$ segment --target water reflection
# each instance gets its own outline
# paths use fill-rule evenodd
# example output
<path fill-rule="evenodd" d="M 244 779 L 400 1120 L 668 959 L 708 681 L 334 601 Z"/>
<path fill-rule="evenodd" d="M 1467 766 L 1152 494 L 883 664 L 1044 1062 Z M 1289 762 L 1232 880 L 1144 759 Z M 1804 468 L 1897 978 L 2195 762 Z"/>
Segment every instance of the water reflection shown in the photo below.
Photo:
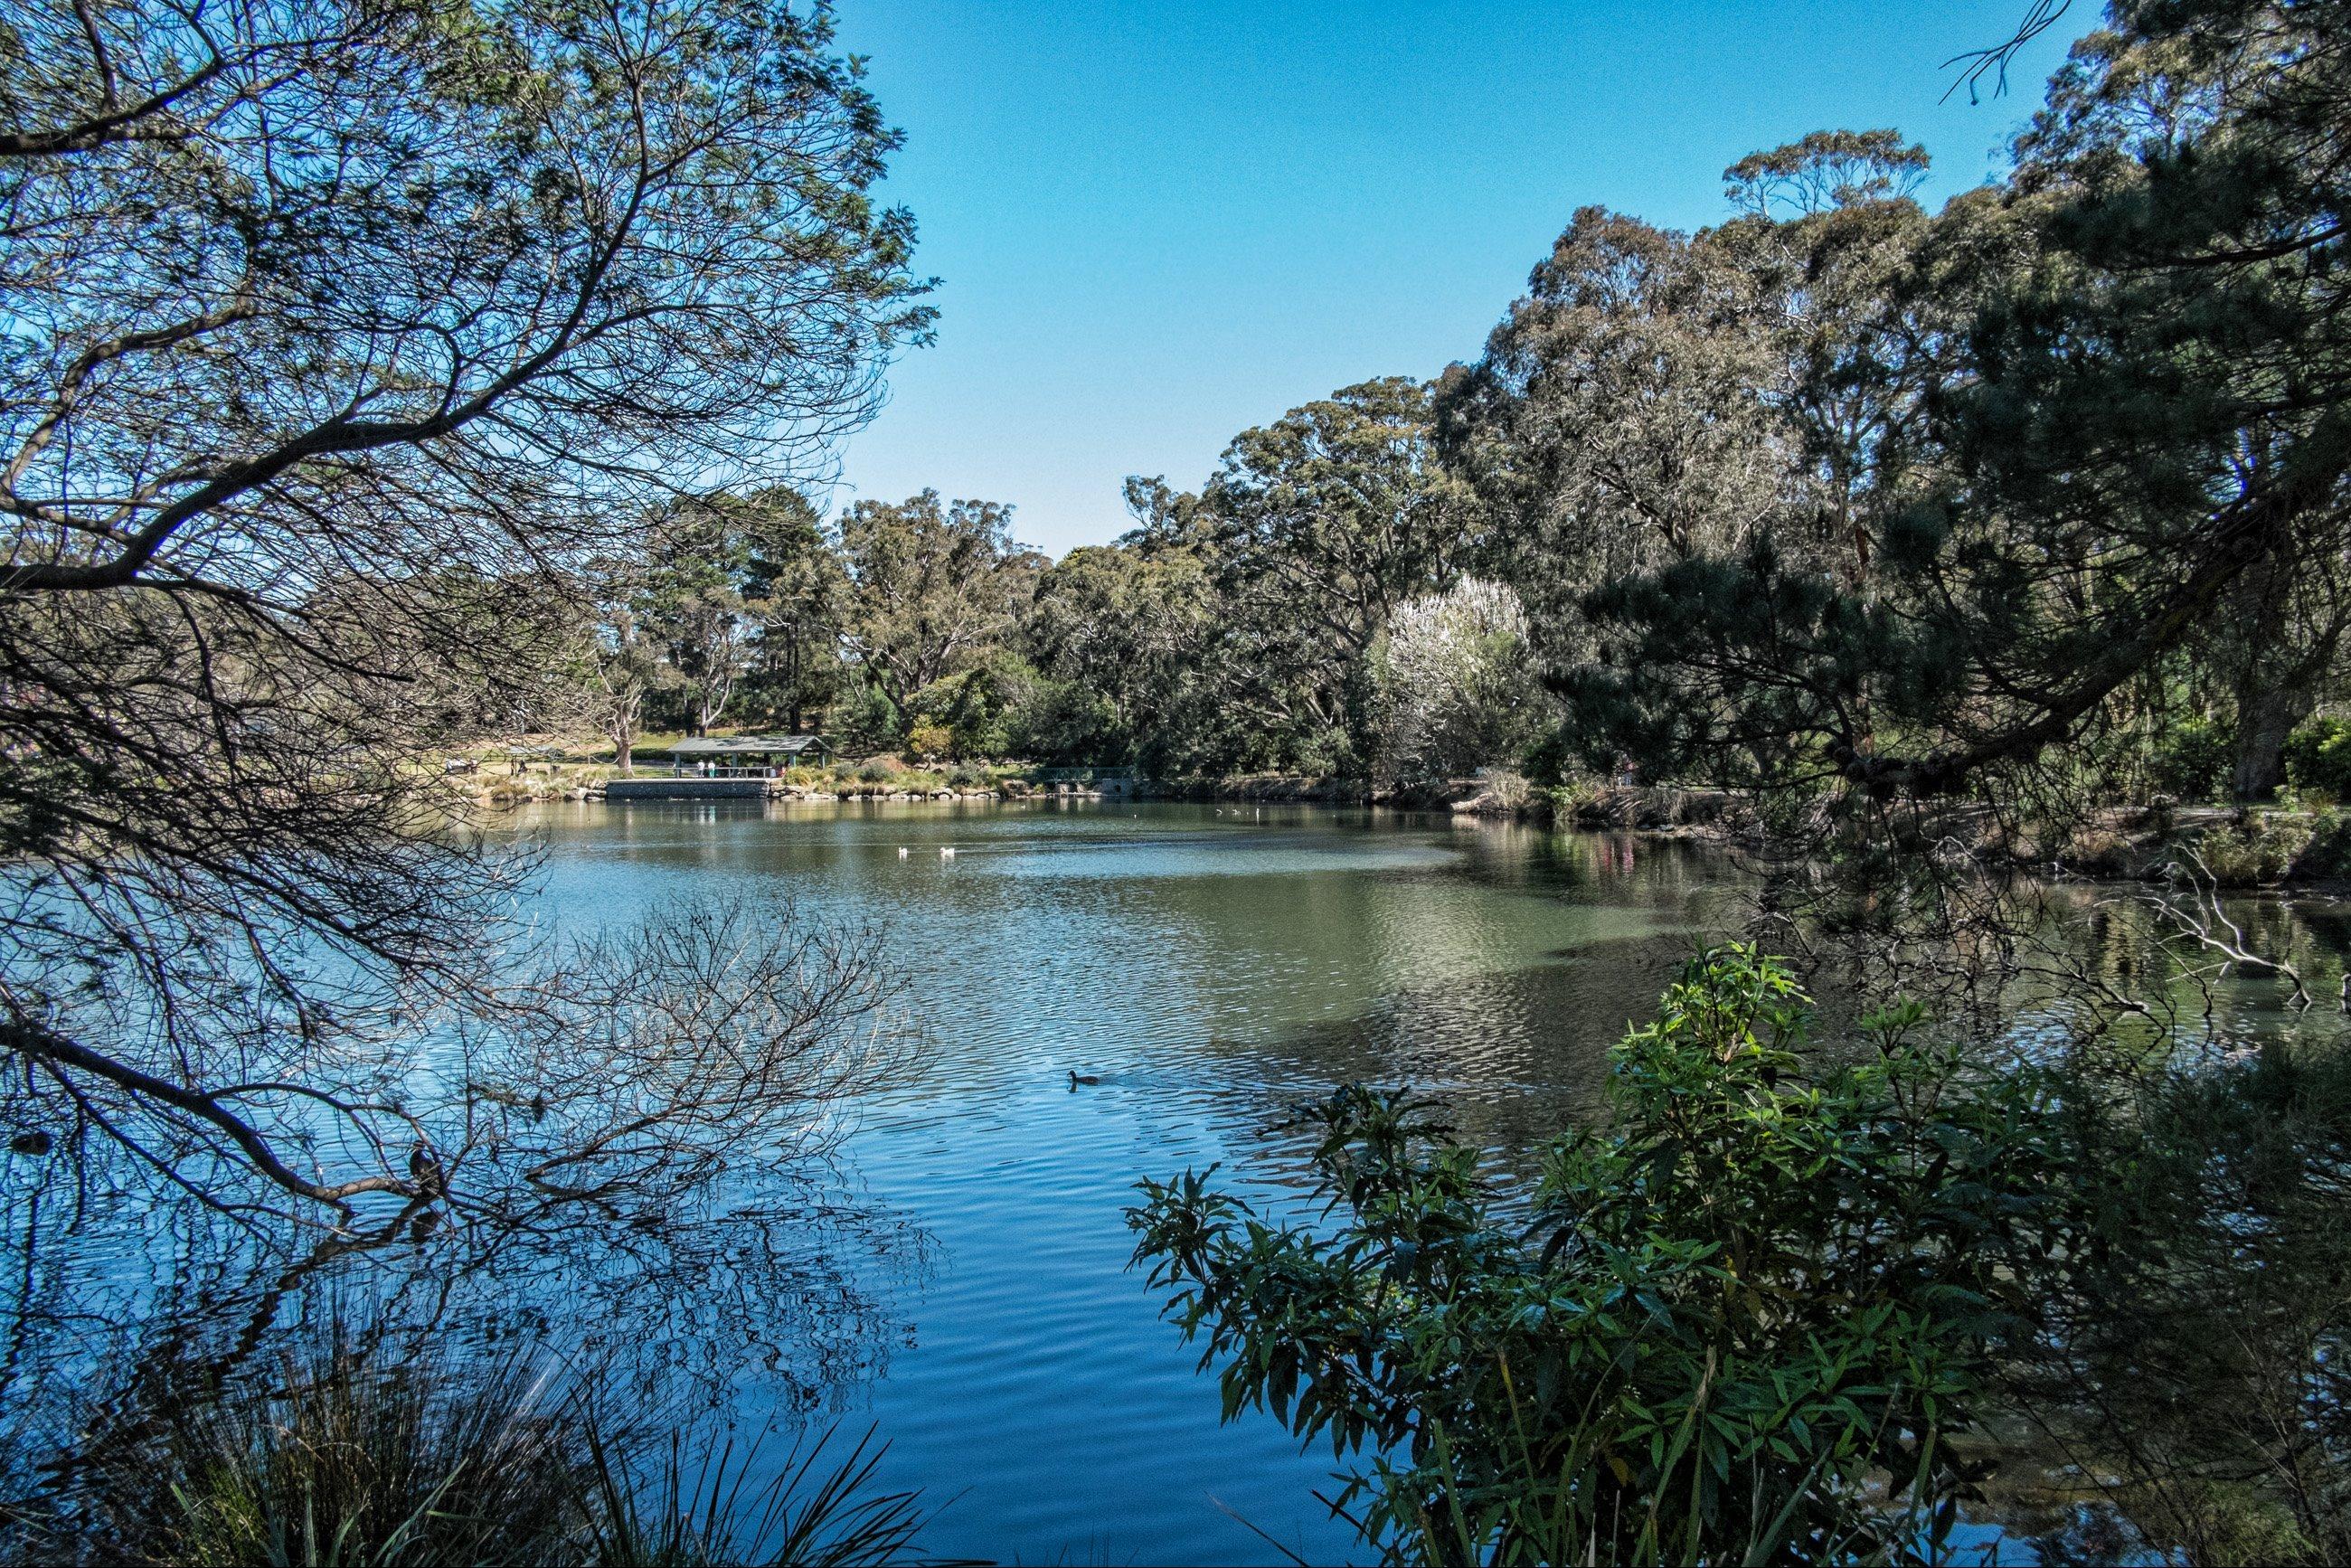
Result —
<path fill-rule="evenodd" d="M 536 916 L 558 930 L 625 925 L 666 899 L 791 897 L 810 915 L 882 925 L 930 1042 L 910 1079 L 862 1103 L 842 1169 L 806 1186 L 774 1186 L 663 1226 L 496 1239 L 457 1225 L 395 1234 L 299 1274 L 203 1217 L 71 1208 L 52 1166 L 7 1158 L 0 1175 L 14 1293 L 0 1392 L 10 1409 L 53 1412 L 35 1446 L 54 1456 L 96 1366 L 165 1386 L 249 1374 L 264 1344 L 323 1311 L 325 1281 L 490 1353 L 523 1335 L 591 1345 L 683 1378 L 712 1409 L 749 1425 L 806 1410 L 873 1419 L 893 1444 L 884 1480 L 959 1497 L 925 1540 L 935 1551 L 997 1557 L 1255 1562 L 1276 1556 L 1257 1529 L 1313 1562 L 1347 1555 L 1353 1534 L 1312 1500 L 1332 1466 L 1263 1418 L 1220 1426 L 1215 1396 L 1134 1274 L 1121 1214 L 1137 1176 L 1224 1162 L 1236 1185 L 1279 1191 L 1298 1178 L 1299 1149 L 1265 1131 L 1342 1080 L 1410 1082 L 1439 1095 L 1460 1130 L 1518 1163 L 1593 1103 L 1611 1046 L 1699 940 L 1740 927 L 1756 887 L 1746 867 L 1698 843 L 1357 811 L 1098 803 L 549 806 L 517 817 L 549 850 Z M 2143 915 L 2090 888 L 2064 894 L 2084 963 L 2118 976 L 2143 973 L 2152 936 Z M 2301 952 L 2331 986 L 2351 923 L 2337 904 L 2255 901 L 2247 935 Z M 2274 984 L 2234 973 L 2217 977 L 2219 1027 L 2235 1039 L 2279 1038 L 2321 1022 L 2287 1016 Z"/>
<path fill-rule="evenodd" d="M 423 1357 L 497 1362 L 525 1347 L 680 1412 L 755 1410 L 787 1426 L 848 1409 L 856 1385 L 883 1375 L 905 1327 L 894 1311 L 893 1284 L 918 1287 L 927 1255 L 920 1229 L 857 1190 L 848 1174 L 820 1167 L 785 1173 L 718 1201 L 625 1221 L 583 1209 L 551 1211 L 531 1228 L 496 1227 L 421 1204 L 380 1208 L 343 1235 L 251 1230 L 192 1204 L 162 1207 L 72 1191 L 63 1162 L 50 1162 L 29 1182 L 16 1162 L 0 1207 L 16 1266 L 0 1400 L 8 1416 L 0 1444 L 6 1498 L 71 1511 L 81 1479 L 147 1441 L 161 1425 L 232 1388 L 270 1379 L 289 1351 L 360 1332 L 355 1355 L 381 1368 Z"/>

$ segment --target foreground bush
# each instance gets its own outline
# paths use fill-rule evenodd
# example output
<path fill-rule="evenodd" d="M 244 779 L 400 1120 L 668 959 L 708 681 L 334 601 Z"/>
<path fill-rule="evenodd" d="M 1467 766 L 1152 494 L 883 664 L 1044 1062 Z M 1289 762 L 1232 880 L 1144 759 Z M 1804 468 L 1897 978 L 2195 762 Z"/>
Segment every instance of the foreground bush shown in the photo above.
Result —
<path fill-rule="evenodd" d="M 1931 1554 L 1950 1527 L 1971 1473 L 1953 1444 L 1978 1421 L 1997 1349 L 2035 1319 L 2028 1263 L 2067 1241 L 2065 1122 L 2041 1075 L 1979 1076 L 1919 1035 L 1915 1007 L 1869 1019 L 1864 1060 L 1807 1077 L 1805 998 L 1779 963 L 1734 945 L 1697 958 L 1665 996 L 1659 1018 L 1616 1048 L 1606 1123 L 1564 1138 L 1549 1153 L 1531 1226 L 1498 1208 L 1474 1151 L 1450 1141 L 1407 1096 L 1344 1088 L 1314 1113 L 1319 1193 L 1343 1219 L 1333 1234 L 1269 1220 L 1196 1176 L 1144 1185 L 1137 1249 L 1187 1336 L 1206 1335 L 1205 1364 L 1219 1363 L 1226 1414 L 1254 1405 L 1361 1463 L 1343 1499 L 1368 1539 L 1393 1559 L 1443 1562 L 1821 1561 Z"/>
<path fill-rule="evenodd" d="M 47 1519 L 28 1511 L 0 1545 L 34 1557 L 203 1565 L 287 1564 L 593 1564 L 600 1568 L 767 1563 L 856 1565 L 907 1561 L 923 1517 L 914 1494 L 882 1490 L 873 1479 L 882 1451 L 861 1440 L 843 1457 L 825 1439 L 792 1451 L 762 1480 L 760 1443 L 739 1447 L 645 1420 L 614 1423 L 593 1381 L 575 1382 L 529 1357 L 481 1365 L 436 1350 L 399 1364 L 377 1364 L 339 1330 L 325 1345 L 284 1358 L 274 1379 L 158 1411 L 140 1438 L 98 1459 L 64 1507 Z"/>

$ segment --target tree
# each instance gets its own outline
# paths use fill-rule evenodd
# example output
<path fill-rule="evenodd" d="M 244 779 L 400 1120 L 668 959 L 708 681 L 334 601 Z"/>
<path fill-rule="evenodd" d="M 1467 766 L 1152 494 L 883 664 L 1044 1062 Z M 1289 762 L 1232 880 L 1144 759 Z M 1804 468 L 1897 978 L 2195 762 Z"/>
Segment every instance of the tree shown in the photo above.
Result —
<path fill-rule="evenodd" d="M 1444 594 L 1406 601 L 1397 608 L 1374 655 L 1374 672 L 1380 700 L 1379 760 L 1387 778 L 1451 778 L 1494 762 L 1516 763 L 1545 727 L 1550 704 L 1536 677 L 1523 611 L 1510 589 L 1483 580 L 1463 579 Z"/>
<path fill-rule="evenodd" d="M 1042 560 L 1011 538 L 1011 508 L 997 503 L 965 499 L 944 505 L 935 492 L 927 490 L 900 505 L 861 501 L 849 508 L 839 524 L 839 547 L 848 582 L 839 602 L 841 641 L 868 683 L 903 716 L 916 691 L 971 666 L 1010 631 L 1030 595 Z"/>
<path fill-rule="evenodd" d="M 1196 497 L 1172 490 L 1163 479 L 1129 477 L 1123 490 L 1135 527 L 1112 546 L 1076 548 L 1041 574 L 1021 627 L 1020 644 L 1046 679 L 1033 693 L 1025 719 L 1023 753 L 1078 762 L 1142 761 L 1153 768 L 1190 771 L 1212 747 L 1202 723 L 1220 711 L 1203 697 L 1220 685 L 1215 642 L 1217 592 L 1209 569 L 1215 549 Z"/>
<path fill-rule="evenodd" d="M 1978 503 L 2032 519 L 2040 552 L 2064 562 L 2095 551 L 2111 588 L 2074 637 L 2050 638 L 2050 665 L 2035 670 L 2044 727 L 2093 706 L 2139 662 L 2221 623 L 2217 656 L 2233 684 L 2238 723 L 2233 789 L 2240 800 L 2266 799 L 2282 781 L 2285 736 L 2310 712 L 2346 624 L 2341 568 L 2351 472 L 2351 352 L 2341 260 L 2351 194 L 2351 55 L 2343 5 L 2243 0 L 2116 5 L 2109 28 L 2084 39 L 2019 148 L 2018 194 L 2045 215 L 2050 263 L 1994 297 L 1981 328 L 1984 386 L 1959 402 L 1954 439 Z M 2095 643 L 2105 654 L 2068 672 L 2056 664 Z"/>
<path fill-rule="evenodd" d="M 799 492 L 783 488 L 747 497 L 749 552 L 740 588 L 755 626 L 748 678 L 770 714 L 779 713 L 789 732 L 801 731 L 809 709 L 821 709 L 836 695 L 840 683 L 838 603 L 846 585 L 842 568 L 815 509 Z"/>
<path fill-rule="evenodd" d="M 1786 776 L 1847 785 L 1874 797 L 1935 796 L 2081 753 L 2182 654 L 2225 674 L 2237 710 L 2234 792 L 2250 800 L 2274 789 L 2284 736 L 2309 709 L 2337 654 L 2351 453 L 2341 252 L 2351 124 L 2341 110 L 2351 76 L 2340 5 L 2225 0 L 2117 5 L 2111 28 L 2085 39 L 2025 139 L 2008 189 L 1962 198 L 1921 229 L 1893 279 L 1885 338 L 1926 372 L 1909 482 L 1878 485 L 1860 536 L 1874 554 L 1867 579 L 1839 581 L 1786 529 L 1758 537 L 1744 553 L 1659 567 L 1611 583 L 1588 608 L 1625 630 L 1614 663 L 1579 684 L 1594 727 L 1667 762 L 1746 751 Z"/>
<path fill-rule="evenodd" d="M 1437 408 L 1447 464 L 1472 482 L 1491 521 L 1481 567 L 1517 588 L 1534 615 L 1536 642 L 1553 670 L 1571 668 L 1597 654 L 1580 601 L 1595 584 L 1740 544 L 1771 520 L 1782 476 L 1771 394 L 1780 379 L 1747 278 L 1715 248 L 1598 208 L 1581 209 L 1489 340 L 1479 365 L 1447 376 Z"/>
<path fill-rule="evenodd" d="M 692 735 L 704 736 L 725 712 L 748 664 L 756 623 L 742 588 L 751 565 L 752 549 L 726 497 L 699 498 L 665 509 L 653 527 L 637 599 L 638 613 L 648 632 L 662 644 L 685 729 Z"/>
<path fill-rule="evenodd" d="M 1438 466 L 1431 441 L 1430 389 L 1407 378 L 1388 378 L 1349 387 L 1234 438 L 1197 504 L 1212 533 L 1228 704 L 1258 732 L 1252 747 L 1265 763 L 1340 772 L 1357 765 L 1368 750 L 1366 663 L 1371 645 L 1399 600 L 1448 582 L 1465 538 L 1466 493 Z"/>
<path fill-rule="evenodd" d="M 676 678 L 641 621 L 645 590 L 645 563 L 632 555 L 598 559 L 585 574 L 580 595 L 593 615 L 580 649 L 581 705 L 589 719 L 614 746 L 614 763 L 624 777 L 632 772 L 634 747 L 643 727 L 648 699 Z"/>
<path fill-rule="evenodd" d="M 489 996 L 504 897 L 524 868 L 450 828 L 436 783 L 412 764 L 456 732 L 448 691 L 496 693 L 511 661 L 537 670 L 543 596 L 679 485 L 789 477 L 872 408 L 884 351 L 928 330 L 906 263 L 912 223 L 868 196 L 894 142 L 824 15 L 765 3 L 282 5 L 232 0 L 215 6 L 34 4 L 0 36 L 0 314 L 11 324 L 0 370 L 0 505 L 11 525 L 0 600 L 0 849 L 19 870 L 0 915 L 0 1038 L 11 1060 L 12 1113 L 120 1145 L 128 1158 L 213 1200 L 335 1207 L 365 1191 L 428 1198 L 455 1163 L 399 1146 L 466 1123 L 418 1118 L 398 1083 L 405 1018 Z M 322 1173 L 291 1153 L 334 1123 L 358 1170 Z"/>

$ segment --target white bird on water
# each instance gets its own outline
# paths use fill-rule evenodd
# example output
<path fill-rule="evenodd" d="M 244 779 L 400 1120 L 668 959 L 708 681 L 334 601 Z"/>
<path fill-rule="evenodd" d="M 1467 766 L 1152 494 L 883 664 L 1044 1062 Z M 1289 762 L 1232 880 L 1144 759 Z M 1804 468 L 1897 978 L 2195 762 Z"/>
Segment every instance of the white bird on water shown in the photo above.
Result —
<path fill-rule="evenodd" d="M 902 846 L 897 849 L 897 854 L 900 859 L 905 859 L 909 857 L 910 852 L 907 847 Z"/>
<path fill-rule="evenodd" d="M 939 852 L 941 859 L 953 859 L 956 854 L 956 849 L 952 846 L 943 846 Z"/>

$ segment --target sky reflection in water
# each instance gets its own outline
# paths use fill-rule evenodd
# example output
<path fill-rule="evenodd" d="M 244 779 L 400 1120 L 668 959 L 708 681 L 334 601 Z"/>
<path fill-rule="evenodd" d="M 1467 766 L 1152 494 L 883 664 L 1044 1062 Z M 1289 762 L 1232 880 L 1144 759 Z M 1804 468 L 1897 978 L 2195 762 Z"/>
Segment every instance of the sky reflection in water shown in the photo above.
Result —
<path fill-rule="evenodd" d="M 1134 1273 L 1121 1214 L 1136 1177 L 1221 1160 L 1260 1186 L 1295 1177 L 1295 1149 L 1263 1134 L 1295 1102 L 1347 1078 L 1413 1082 L 1445 1095 L 1465 1132 L 1504 1146 L 1532 1143 L 1593 1095 L 1606 1046 L 1642 1013 L 1700 932 L 1736 921 L 1737 876 L 1696 846 L 1290 808 L 1100 804 L 1074 807 L 549 807 L 533 822 L 550 844 L 544 907 L 560 924 L 632 919 L 647 903 L 681 895 L 792 897 L 809 915 L 883 922 L 911 979 L 931 1042 L 917 1081 L 869 1104 L 847 1152 L 868 1194 L 925 1231 L 933 1265 L 895 1300 L 907 1333 L 860 1404 L 892 1441 L 893 1475 L 958 1497 L 928 1541 L 936 1549 L 1029 1560 L 1257 1561 L 1272 1553 L 1233 1513 L 1319 1561 L 1346 1552 L 1351 1535 L 1311 1499 L 1332 1469 L 1327 1451 L 1304 1456 L 1269 1418 L 1218 1427 L 1217 1397 Z M 1071 1092 L 1071 1070 L 1104 1081 Z"/>

